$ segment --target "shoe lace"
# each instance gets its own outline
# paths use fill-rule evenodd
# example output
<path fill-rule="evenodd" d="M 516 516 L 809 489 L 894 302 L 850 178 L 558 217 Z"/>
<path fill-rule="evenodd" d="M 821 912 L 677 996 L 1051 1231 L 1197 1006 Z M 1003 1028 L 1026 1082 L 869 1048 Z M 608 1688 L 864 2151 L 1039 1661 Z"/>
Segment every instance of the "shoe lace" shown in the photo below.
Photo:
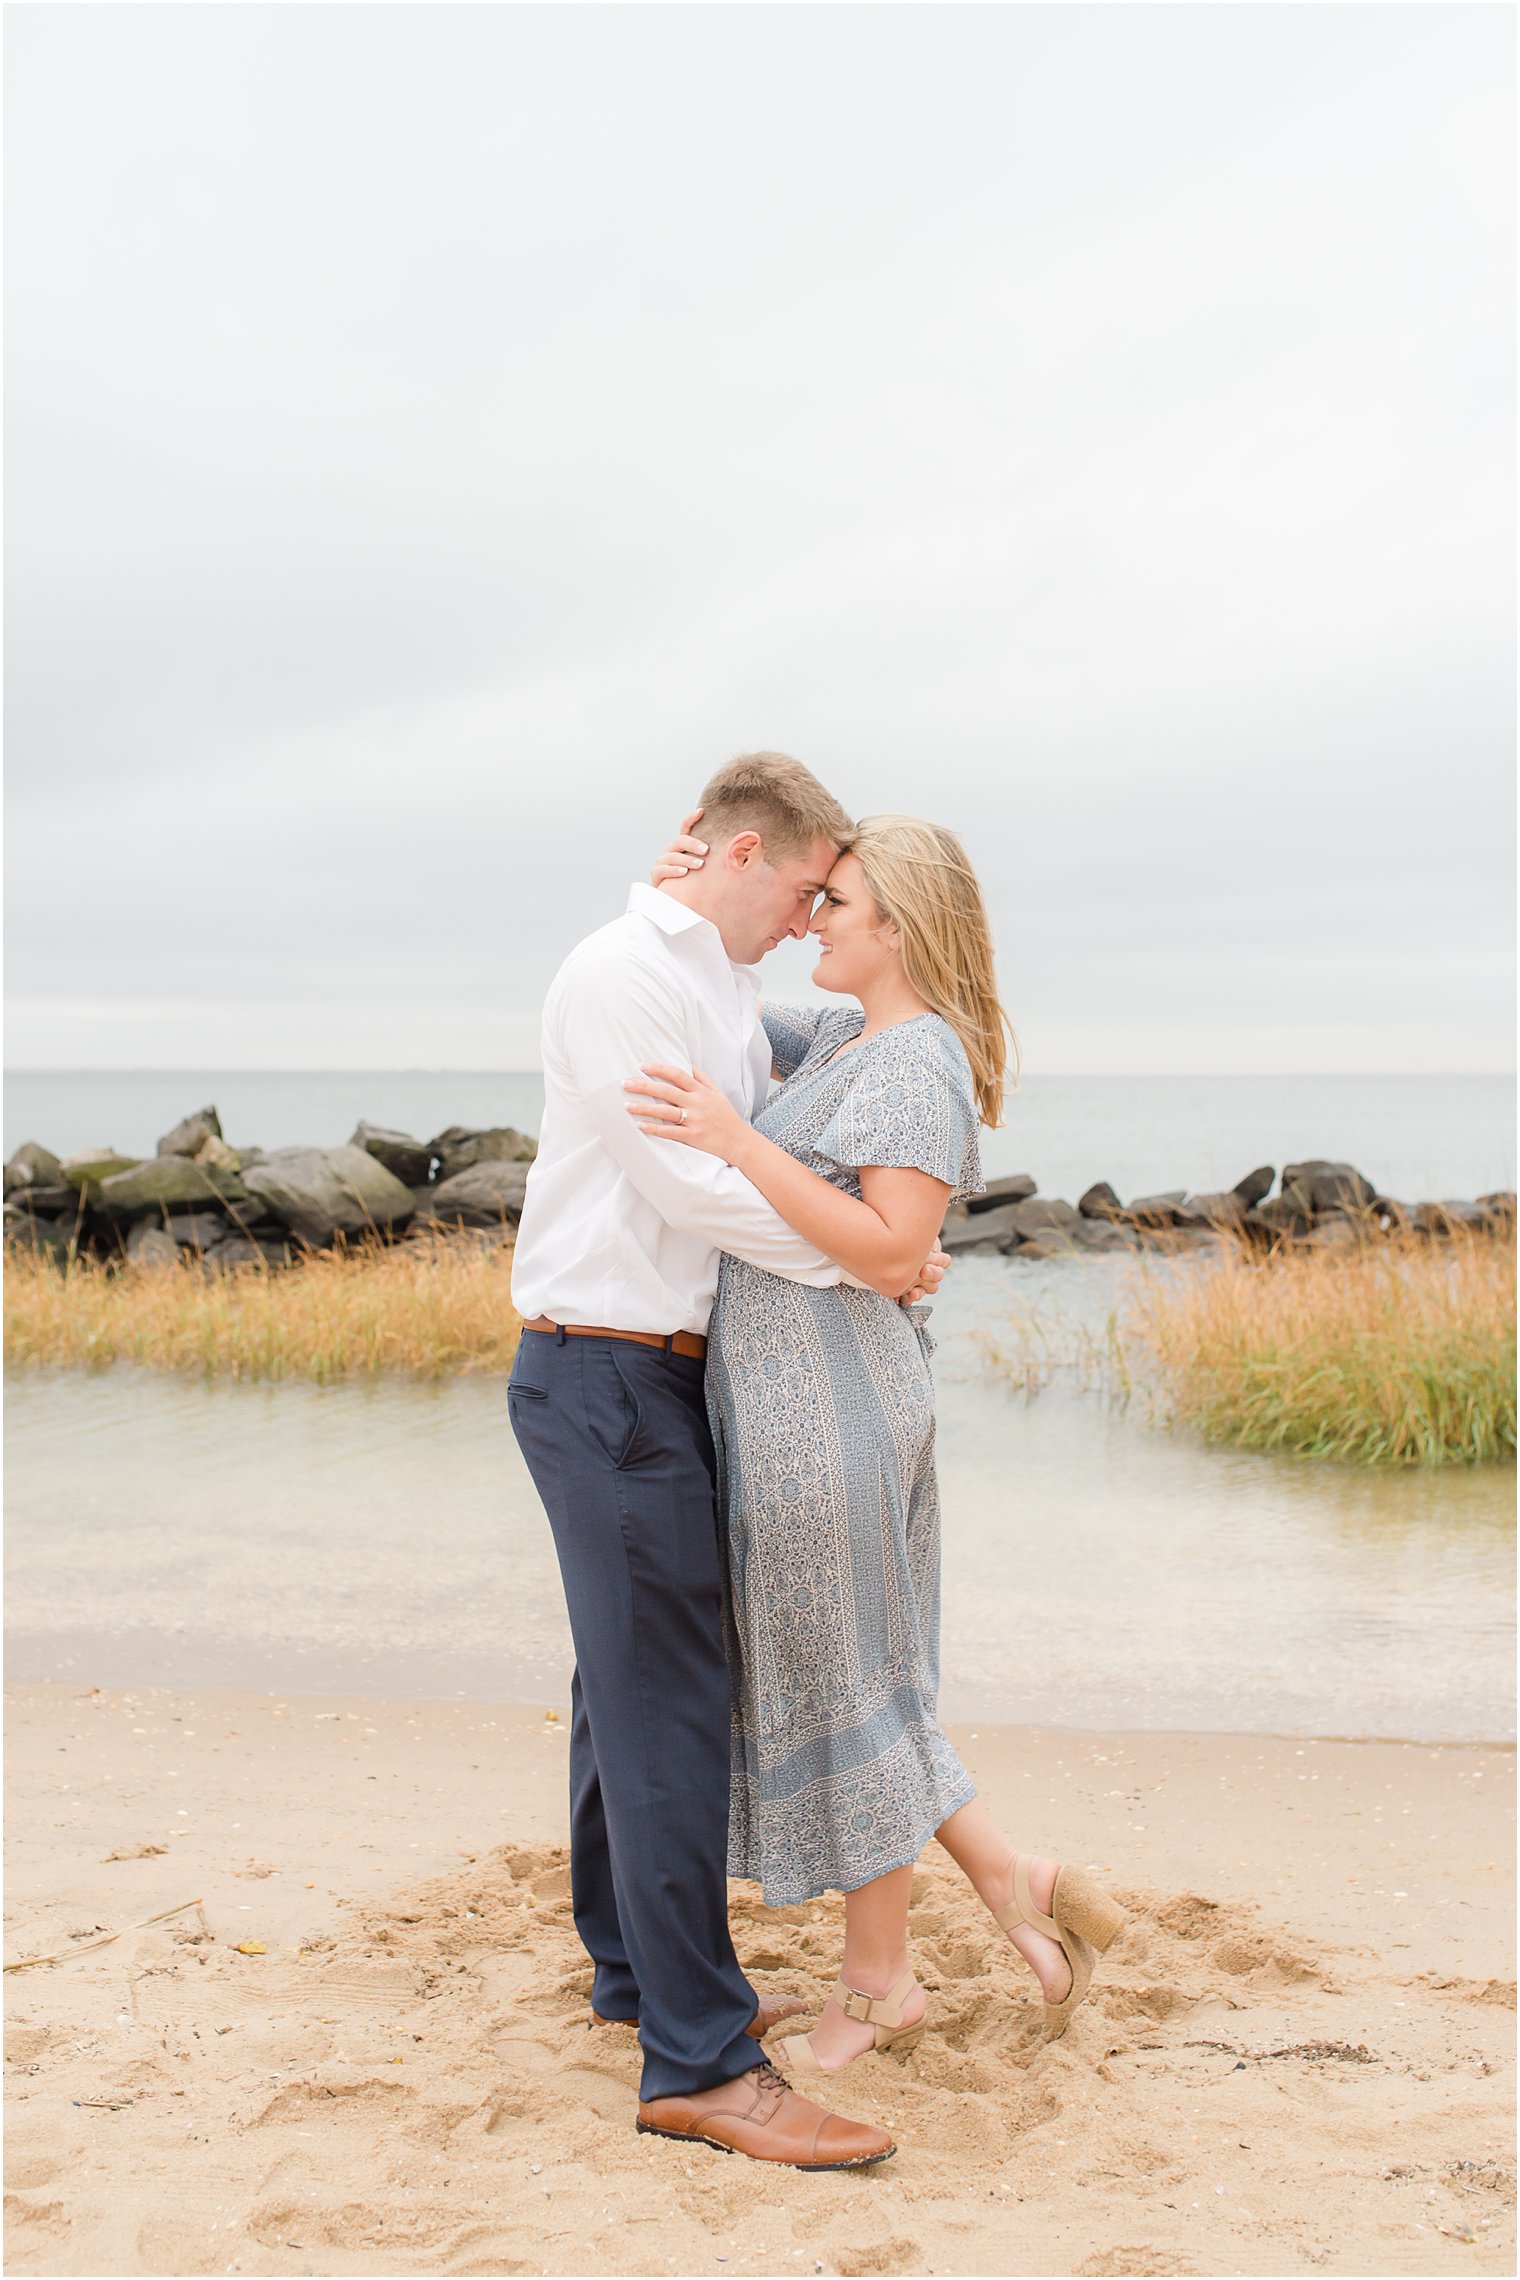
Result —
<path fill-rule="evenodd" d="M 788 2078 L 767 2059 L 761 2059 L 753 2070 L 757 2075 L 759 2086 L 763 2088 L 775 2088 L 788 2092 L 791 2086 Z"/>

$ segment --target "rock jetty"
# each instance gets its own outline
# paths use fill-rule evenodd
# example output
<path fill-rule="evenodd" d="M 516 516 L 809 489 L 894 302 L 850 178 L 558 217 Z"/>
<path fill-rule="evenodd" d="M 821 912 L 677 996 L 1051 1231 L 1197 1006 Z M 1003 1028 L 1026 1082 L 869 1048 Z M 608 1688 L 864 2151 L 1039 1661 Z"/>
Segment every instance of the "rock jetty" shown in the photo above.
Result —
<path fill-rule="evenodd" d="M 214 1105 L 188 1116 L 158 1142 L 155 1156 L 138 1159 L 105 1147 L 59 1157 L 37 1142 L 27 1141 L 4 1166 L 4 1238 L 64 1262 L 82 1253 L 105 1259 L 167 1264 L 189 1251 L 217 1270 L 260 1261 L 284 1266 L 301 1254 L 370 1236 L 388 1242 L 471 1229 L 508 1241 L 517 1224 L 536 1141 L 513 1128 L 451 1127 L 428 1140 L 361 1121 L 347 1143 L 337 1147 L 290 1146 L 272 1149 L 228 1144 Z"/>
<path fill-rule="evenodd" d="M 108 1260 L 169 1263 L 187 1251 L 217 1270 L 262 1260 L 272 1265 L 369 1236 L 389 1243 L 460 1231 L 509 1242 L 518 1222 L 536 1141 L 511 1127 L 451 1127 L 427 1140 L 362 1121 L 342 1147 L 229 1145 L 213 1105 L 183 1119 L 143 1160 L 103 1147 L 61 1158 L 28 1140 L 4 1166 L 4 1238 L 62 1261 L 82 1253 Z M 1091 1185 L 1075 1202 L 1042 1197 L 1028 1173 L 996 1178 L 983 1194 L 950 1211 L 941 1240 L 950 1253 L 997 1253 L 1030 1260 L 1142 1248 L 1183 1250 L 1234 1232 L 1261 1245 L 1351 1246 L 1402 1229 L 1437 1238 L 1457 1228 L 1500 1229 L 1514 1226 L 1516 1199 L 1509 1190 L 1466 1201 L 1396 1202 L 1350 1164 L 1317 1160 L 1253 1170 L 1230 1190 L 1199 1194 L 1180 1189 L 1123 1200 L 1106 1181 Z"/>
<path fill-rule="evenodd" d="M 1042 1198 L 1027 1173 L 992 1180 L 983 1194 L 951 1209 L 941 1239 L 949 1253 L 997 1253 L 1033 1260 L 1077 1254 L 1150 1248 L 1177 1251 L 1213 1243 L 1230 1232 L 1267 1249 L 1278 1247 L 1350 1248 L 1404 1230 L 1437 1238 L 1462 1227 L 1497 1232 L 1515 1225 L 1515 1192 L 1493 1192 L 1473 1200 L 1405 1202 L 1392 1199 L 1350 1164 L 1314 1159 L 1283 1167 L 1258 1166 L 1229 1190 L 1214 1192 L 1165 1191 L 1123 1201 L 1108 1182 L 1095 1182 L 1076 1202 Z"/>

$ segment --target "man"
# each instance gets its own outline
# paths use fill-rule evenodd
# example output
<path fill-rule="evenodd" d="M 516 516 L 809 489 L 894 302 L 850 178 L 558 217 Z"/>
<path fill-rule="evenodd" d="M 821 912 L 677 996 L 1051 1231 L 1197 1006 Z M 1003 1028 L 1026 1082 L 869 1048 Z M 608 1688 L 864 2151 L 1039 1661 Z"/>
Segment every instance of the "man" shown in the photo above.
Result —
<path fill-rule="evenodd" d="M 518 1235 L 511 1291 L 525 1326 L 508 1391 L 512 1426 L 551 1520 L 577 1656 L 570 1749 L 572 1902 L 576 1927 L 594 1963 L 593 2020 L 637 2019 L 644 2060 L 638 2128 L 807 2168 L 865 2167 L 895 2150 L 886 2132 L 832 2114 L 796 2094 L 759 2054 L 756 2038 L 801 2004 L 760 2005 L 737 1964 L 726 1918 L 729 1686 L 721 1623 L 721 1557 L 701 1358 L 723 1250 L 804 1283 L 838 1283 L 842 1271 L 794 1232 L 734 1168 L 698 1151 L 660 1146 L 629 1117 L 624 1081 L 648 1061 L 703 1068 L 748 1118 L 765 1099 L 772 1056 L 759 1021 L 755 963 L 787 936 L 803 937 L 820 889 L 852 827 L 837 803 L 798 761 L 760 752 L 722 768 L 701 793 L 706 864 L 658 889 L 635 885 L 625 914 L 578 944 L 552 982 L 543 1019 L 545 1114 Z"/>

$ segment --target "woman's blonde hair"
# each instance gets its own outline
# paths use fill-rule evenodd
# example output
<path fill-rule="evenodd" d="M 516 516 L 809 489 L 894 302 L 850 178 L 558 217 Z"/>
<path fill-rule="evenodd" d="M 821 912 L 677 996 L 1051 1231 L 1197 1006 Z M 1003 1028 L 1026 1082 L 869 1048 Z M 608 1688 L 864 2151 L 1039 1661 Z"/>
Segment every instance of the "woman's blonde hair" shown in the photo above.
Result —
<path fill-rule="evenodd" d="M 910 815 L 888 814 L 862 819 L 845 850 L 860 861 L 870 893 L 882 915 L 899 929 L 904 974 L 918 995 L 956 1031 L 970 1063 L 981 1121 L 990 1128 L 1000 1126 L 1010 1061 L 1017 1072 L 1017 1040 L 997 992 L 992 940 L 978 878 L 960 841 L 951 831 Z"/>

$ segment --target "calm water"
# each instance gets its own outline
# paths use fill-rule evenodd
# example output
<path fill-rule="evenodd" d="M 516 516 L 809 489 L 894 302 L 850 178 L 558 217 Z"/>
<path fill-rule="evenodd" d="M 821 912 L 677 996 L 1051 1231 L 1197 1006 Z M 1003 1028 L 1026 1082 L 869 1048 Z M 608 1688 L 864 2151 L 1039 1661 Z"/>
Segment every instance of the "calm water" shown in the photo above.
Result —
<path fill-rule="evenodd" d="M 1087 1394 L 1009 1395 L 987 1376 L 970 1333 L 1023 1304 L 1091 1318 L 1113 1302 L 1112 1261 L 1024 1266 L 968 1259 L 936 1310 L 945 1535 L 942 1704 L 946 1715 L 1064 1725 L 1506 1740 L 1512 1733 L 1513 1471 L 1387 1476 L 1201 1450 Z M 566 1702 L 570 1650 L 547 1528 L 511 1437 L 501 1381 L 462 1380 L 438 1387 L 192 1386 L 122 1370 L 99 1377 L 15 1378 L 8 1399 L 7 1650 L 11 1675 L 114 1685 L 240 1686 Z"/>
<path fill-rule="evenodd" d="M 1031 1076 L 1010 1103 L 1008 1127 L 984 1140 L 988 1173 L 1030 1171 L 1045 1195 L 1075 1197 L 1096 1178 L 1108 1179 L 1123 1196 L 1180 1186 L 1203 1190 L 1232 1185 L 1255 1166 L 1317 1156 L 1354 1161 L 1380 1188 L 1408 1199 L 1466 1197 L 1515 1184 L 1514 1083 L 1503 1076 Z M 536 1133 L 542 1109 L 542 1082 L 535 1072 L 74 1072 L 8 1072 L 5 1082 L 3 1154 L 34 1138 L 62 1154 L 106 1142 L 127 1153 L 151 1153 L 159 1137 L 192 1110 L 214 1102 L 229 1140 L 247 1145 L 336 1144 L 347 1140 L 361 1117 L 427 1138 L 451 1124 L 510 1124 Z"/>

